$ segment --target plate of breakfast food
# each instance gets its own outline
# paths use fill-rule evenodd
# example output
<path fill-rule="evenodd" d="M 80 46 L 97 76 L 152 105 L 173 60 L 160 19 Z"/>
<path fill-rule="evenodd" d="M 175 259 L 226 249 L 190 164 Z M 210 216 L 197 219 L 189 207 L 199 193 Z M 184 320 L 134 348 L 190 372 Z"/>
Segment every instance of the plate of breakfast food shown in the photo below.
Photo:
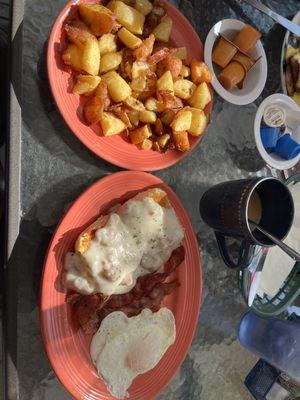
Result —
<path fill-rule="evenodd" d="M 260 40 L 261 35 L 259 31 L 252 26 L 235 19 L 224 19 L 215 24 L 211 29 L 207 36 L 205 43 L 204 56 L 205 62 L 212 72 L 212 84 L 216 92 L 228 102 L 239 105 L 245 105 L 255 101 L 262 91 L 265 85 L 267 76 L 267 62 L 265 52 L 262 44 Z"/>
<path fill-rule="evenodd" d="M 50 86 L 59 111 L 74 134 L 92 151 L 107 161 L 127 169 L 138 170 L 157 170 L 171 166 L 180 160 L 199 143 L 209 122 L 212 105 L 211 73 L 203 61 L 203 46 L 197 34 L 184 16 L 172 5 L 166 1 L 152 3 L 147 0 L 131 0 L 124 2 L 117 0 L 111 0 L 105 6 L 93 0 L 70 1 L 60 13 L 52 29 L 48 44 L 47 63 Z"/>
<path fill-rule="evenodd" d="M 149 400 L 154 398 L 170 380 L 182 362 L 190 346 L 198 320 L 202 286 L 200 256 L 197 240 L 187 213 L 175 193 L 157 177 L 140 171 L 124 171 L 104 177 L 89 188 L 74 202 L 60 223 L 51 241 L 45 261 L 41 287 L 40 308 L 40 321 L 43 340 L 48 358 L 58 378 L 75 399 L 101 399 L 124 398 Z"/>
<path fill-rule="evenodd" d="M 292 98 L 300 108 L 300 42 L 299 37 L 287 31 L 284 39 L 282 47 L 281 60 L 281 80 L 283 92 Z M 300 26 L 300 10 L 294 17 L 292 21 Z"/>

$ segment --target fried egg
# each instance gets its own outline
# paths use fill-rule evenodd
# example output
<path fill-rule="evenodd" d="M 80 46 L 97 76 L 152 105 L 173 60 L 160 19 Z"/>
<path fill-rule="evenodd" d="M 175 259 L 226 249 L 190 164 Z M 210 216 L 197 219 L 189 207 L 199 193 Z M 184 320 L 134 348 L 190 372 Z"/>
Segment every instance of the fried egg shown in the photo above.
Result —
<path fill-rule="evenodd" d="M 150 370 L 156 366 L 161 359 L 168 348 L 174 343 L 176 335 L 175 319 L 173 314 L 168 308 L 161 308 L 158 312 L 154 313 L 148 309 L 144 309 L 138 316 L 129 318 L 122 312 L 114 312 L 110 314 L 103 320 L 99 329 L 92 339 L 90 351 L 92 360 L 97 369 L 98 373 L 103 378 L 110 393 L 117 398 L 123 398 L 128 396 L 127 390 L 130 386 L 132 382 L 137 376 Z"/>

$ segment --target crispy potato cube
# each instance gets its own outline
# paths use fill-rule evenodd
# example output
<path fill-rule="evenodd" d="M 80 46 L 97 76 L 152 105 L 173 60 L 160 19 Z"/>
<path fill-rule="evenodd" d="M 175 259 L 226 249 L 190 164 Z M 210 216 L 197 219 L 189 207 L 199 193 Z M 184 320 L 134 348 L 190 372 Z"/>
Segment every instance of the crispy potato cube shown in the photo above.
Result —
<path fill-rule="evenodd" d="M 189 129 L 190 129 L 192 120 L 192 115 L 191 111 L 184 109 L 178 112 L 170 125 L 172 127 L 173 131 L 185 131 Z"/>
<path fill-rule="evenodd" d="M 149 14 L 152 11 L 153 7 L 152 3 L 148 0 L 136 0 L 135 2 L 135 6 L 134 6 L 136 10 L 137 10 L 145 16 Z"/>
<path fill-rule="evenodd" d="M 102 116 L 104 105 L 104 103 L 102 98 L 96 95 L 91 98 L 84 104 L 83 109 L 83 114 L 87 123 L 92 124 L 99 122 Z"/>
<path fill-rule="evenodd" d="M 176 113 L 173 109 L 169 109 L 165 111 L 164 111 L 160 118 L 163 124 L 167 126 L 169 126 L 173 120 L 176 114 Z"/>
<path fill-rule="evenodd" d="M 120 1 L 116 1 L 112 4 L 111 8 L 118 22 L 121 24 L 131 32 L 135 34 L 142 34 L 145 20 L 145 16 L 135 9 L 131 7 Z"/>
<path fill-rule="evenodd" d="M 77 80 L 73 88 L 73 92 L 74 94 L 85 95 L 87 96 L 91 94 L 96 89 L 102 79 L 98 76 L 84 75 L 77 75 Z"/>
<path fill-rule="evenodd" d="M 107 3 L 106 8 L 107 8 L 113 12 L 114 13 L 115 6 L 116 4 L 116 0 L 111 0 Z"/>
<path fill-rule="evenodd" d="M 139 111 L 133 110 L 129 111 L 128 110 L 127 114 L 131 124 L 133 125 L 131 126 L 138 126 L 139 122 Z"/>
<path fill-rule="evenodd" d="M 181 75 L 184 79 L 185 78 L 189 77 L 191 72 L 189 67 L 185 65 L 183 65 L 180 72 L 180 77 Z"/>
<path fill-rule="evenodd" d="M 153 6 L 150 2 L 149 0 L 135 0 L 135 4 L 134 8 L 140 12 L 142 14 L 146 16 L 146 15 L 150 14 L 153 8 Z"/>
<path fill-rule="evenodd" d="M 121 52 L 117 53 L 107 53 L 102 56 L 100 62 L 100 74 L 106 73 L 106 72 L 117 69 L 119 65 L 120 65 L 122 60 L 122 56 Z"/>
<path fill-rule="evenodd" d="M 171 136 L 168 134 L 163 134 L 162 136 L 158 137 L 157 141 L 159 146 L 162 148 L 164 148 L 167 144 L 170 139 Z"/>
<path fill-rule="evenodd" d="M 62 58 L 65 64 L 69 66 L 74 70 L 77 71 L 81 71 L 82 69 L 82 51 L 74 44 L 69 44 L 67 48 L 62 55 Z"/>
<path fill-rule="evenodd" d="M 157 68 L 157 74 L 160 78 L 166 71 L 170 71 L 173 79 L 177 79 L 181 71 L 182 65 L 182 61 L 179 59 L 170 55 L 168 56 L 158 63 Z"/>
<path fill-rule="evenodd" d="M 91 75 L 98 75 L 99 71 L 100 63 L 100 55 L 99 48 L 97 40 L 87 40 L 85 44 L 82 56 L 82 69 L 86 72 Z"/>
<path fill-rule="evenodd" d="M 205 111 L 196 108 L 188 107 L 187 108 L 190 112 L 191 110 L 192 116 L 191 126 L 188 130 L 189 133 L 193 136 L 199 136 L 205 131 L 207 124 L 207 117 L 204 112 Z"/>
<path fill-rule="evenodd" d="M 212 75 L 210 70 L 206 65 L 204 62 L 196 61 L 198 60 L 194 59 L 191 62 L 191 75 L 192 81 L 196 84 L 202 83 L 203 82 L 210 83 L 212 79 Z"/>
<path fill-rule="evenodd" d="M 141 122 L 148 123 L 155 123 L 156 119 L 157 119 L 156 114 L 155 112 L 146 110 L 142 110 L 144 111 L 140 111 L 139 115 L 139 119 Z"/>
<path fill-rule="evenodd" d="M 118 36 L 119 38 L 125 46 L 133 50 L 140 46 L 142 44 L 142 40 L 133 34 L 128 30 L 124 27 L 122 27 L 118 32 Z"/>
<path fill-rule="evenodd" d="M 176 149 L 183 152 L 186 152 L 190 150 L 190 145 L 188 135 L 189 134 L 185 131 L 176 131 L 178 132 L 173 132 L 173 138 Z"/>
<path fill-rule="evenodd" d="M 145 108 L 144 104 L 140 101 L 130 96 L 126 100 L 125 98 L 124 104 L 128 106 L 130 109 L 140 112 L 138 111 L 143 111 Z"/>
<path fill-rule="evenodd" d="M 152 149 L 153 143 L 154 142 L 150 139 L 144 139 L 139 145 L 138 143 L 138 147 L 143 150 L 148 150 L 148 151 Z"/>
<path fill-rule="evenodd" d="M 157 90 L 160 91 L 168 91 L 172 93 L 174 93 L 174 87 L 172 75 L 170 71 L 166 71 L 157 81 Z"/>
<path fill-rule="evenodd" d="M 176 49 L 176 52 L 172 54 L 173 56 L 178 58 L 182 60 L 185 60 L 187 57 L 187 51 L 186 47 L 180 47 Z"/>
<path fill-rule="evenodd" d="M 149 69 L 149 65 L 147 62 L 143 61 L 134 61 L 132 65 L 132 71 L 131 69 L 132 79 L 135 79 L 141 77 L 146 77 L 147 73 L 147 72 Z"/>
<path fill-rule="evenodd" d="M 145 90 L 147 85 L 146 78 L 142 77 L 138 77 L 138 78 L 132 80 L 131 84 L 130 85 L 132 90 L 134 91 L 141 92 Z"/>
<path fill-rule="evenodd" d="M 212 100 L 210 91 L 206 82 L 202 82 L 195 90 L 193 94 L 189 100 L 188 98 L 188 103 L 193 107 L 201 109 L 204 109 L 210 102 Z"/>
<path fill-rule="evenodd" d="M 145 106 L 147 110 L 157 112 L 161 112 L 163 109 L 163 104 L 156 99 L 152 97 L 149 97 L 145 102 Z"/>
<path fill-rule="evenodd" d="M 113 114 L 109 112 L 103 112 L 103 115 L 101 116 L 100 123 L 102 130 L 104 136 L 111 136 L 116 135 L 122 132 L 126 127 L 126 126 L 122 120 L 118 118 Z"/>
<path fill-rule="evenodd" d="M 131 89 L 129 85 L 127 83 L 117 72 L 113 71 L 110 71 L 103 75 L 102 78 L 107 85 L 109 94 L 112 100 L 116 102 L 120 102 L 126 100 L 130 95 L 131 97 Z"/>
<path fill-rule="evenodd" d="M 161 20 L 161 22 L 154 28 L 153 32 L 152 32 L 157 40 L 160 41 L 167 43 L 169 40 L 171 33 L 172 27 L 172 23 L 173 25 L 172 19 L 167 16 L 164 16 Z"/>
<path fill-rule="evenodd" d="M 109 33 L 102 35 L 99 39 L 99 44 L 100 54 L 101 56 L 108 53 L 115 53 L 117 50 L 116 35 L 115 35 L 111 33 Z"/>
<path fill-rule="evenodd" d="M 285 59 L 286 63 L 288 63 L 291 57 L 298 53 L 299 51 L 299 49 L 297 48 L 291 47 L 293 46 L 289 46 L 286 48 Z"/>
<path fill-rule="evenodd" d="M 141 127 L 134 130 L 130 131 L 130 137 L 131 141 L 133 144 L 137 144 L 143 142 L 144 140 L 149 138 L 152 134 L 151 129 L 148 125 L 145 125 Z"/>
<path fill-rule="evenodd" d="M 97 38 L 90 32 L 90 31 L 87 25 L 83 22 L 79 20 L 75 20 L 70 23 L 66 24 L 64 28 L 69 40 L 75 44 L 77 46 L 83 50 L 85 44 L 87 40 L 92 40 Z"/>
<path fill-rule="evenodd" d="M 191 97 L 193 93 L 196 88 L 196 85 L 192 82 L 190 80 L 184 79 L 178 79 L 174 84 L 174 94 L 178 97 L 182 99 L 187 99 Z"/>
<path fill-rule="evenodd" d="M 107 8 L 99 4 L 82 3 L 78 5 L 79 13 L 82 19 L 86 24 L 90 26 L 92 33 L 98 36 L 111 32 L 111 31 L 115 24 L 115 17 L 111 11 Z"/>

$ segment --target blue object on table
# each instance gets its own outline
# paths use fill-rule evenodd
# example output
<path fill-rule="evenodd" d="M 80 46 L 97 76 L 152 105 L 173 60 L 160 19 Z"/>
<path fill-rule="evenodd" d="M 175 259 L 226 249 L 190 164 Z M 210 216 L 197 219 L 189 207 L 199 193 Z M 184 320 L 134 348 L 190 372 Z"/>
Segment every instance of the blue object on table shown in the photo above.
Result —
<path fill-rule="evenodd" d="M 267 395 L 273 385 L 276 381 L 280 374 L 280 371 L 275 368 L 266 362 L 264 360 L 260 359 L 249 373 L 245 379 L 244 383 L 247 388 L 256 400 L 267 400 Z"/>
<path fill-rule="evenodd" d="M 270 150 L 276 147 L 277 142 L 280 134 L 280 127 L 273 127 L 261 126 L 260 131 L 261 138 L 263 146 L 267 149 Z"/>
<path fill-rule="evenodd" d="M 289 160 L 295 158 L 300 152 L 300 144 L 295 141 L 289 134 L 284 134 L 277 142 L 277 144 L 275 149 L 276 153 L 285 159 Z"/>
<path fill-rule="evenodd" d="M 300 383 L 300 345 L 300 322 L 295 320 L 291 321 L 278 318 L 271 318 L 265 319 L 250 311 L 245 314 L 241 319 L 238 331 L 238 335 L 240 342 L 243 346 L 269 363 L 276 368 L 285 373 L 296 381 Z"/>

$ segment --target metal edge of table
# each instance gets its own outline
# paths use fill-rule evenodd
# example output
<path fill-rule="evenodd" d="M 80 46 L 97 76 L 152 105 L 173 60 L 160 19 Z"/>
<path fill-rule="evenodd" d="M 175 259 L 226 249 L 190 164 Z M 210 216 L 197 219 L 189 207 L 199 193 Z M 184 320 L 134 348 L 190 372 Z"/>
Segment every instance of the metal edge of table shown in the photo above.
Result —
<path fill-rule="evenodd" d="M 3 325 L 4 331 L 3 339 L 4 353 L 4 382 L 3 386 L 4 394 L 4 398 L 10 400 L 18 400 L 19 394 L 17 364 L 17 294 L 17 268 L 13 251 L 19 232 L 20 219 L 21 215 L 20 202 L 21 146 L 21 103 L 22 56 L 22 27 L 24 12 L 24 4 L 23 0 L 11 0 L 11 32 L 9 58 L 10 62 L 9 101 L 8 129 L 6 141 L 6 163 L 5 167 L 6 177 L 6 212 L 5 225 L 6 241 L 4 273 L 5 284 L 4 299 Z"/>

